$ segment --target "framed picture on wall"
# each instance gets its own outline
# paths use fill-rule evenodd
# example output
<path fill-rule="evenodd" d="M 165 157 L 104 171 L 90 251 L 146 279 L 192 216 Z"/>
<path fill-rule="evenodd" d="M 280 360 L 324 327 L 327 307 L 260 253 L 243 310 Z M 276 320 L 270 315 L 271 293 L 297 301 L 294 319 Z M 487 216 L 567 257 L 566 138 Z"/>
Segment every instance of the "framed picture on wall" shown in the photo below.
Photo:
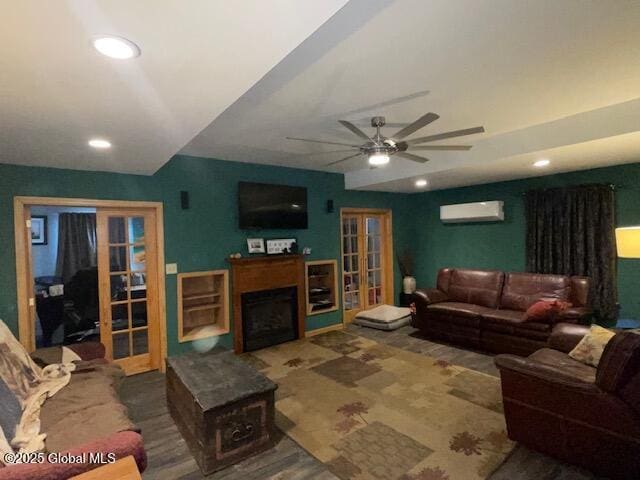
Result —
<path fill-rule="evenodd" d="M 47 245 L 47 216 L 31 216 L 31 237 L 32 245 Z"/>
<path fill-rule="evenodd" d="M 262 238 L 248 238 L 247 241 L 248 251 L 250 254 L 253 253 L 265 253 L 265 248 L 264 239 Z"/>

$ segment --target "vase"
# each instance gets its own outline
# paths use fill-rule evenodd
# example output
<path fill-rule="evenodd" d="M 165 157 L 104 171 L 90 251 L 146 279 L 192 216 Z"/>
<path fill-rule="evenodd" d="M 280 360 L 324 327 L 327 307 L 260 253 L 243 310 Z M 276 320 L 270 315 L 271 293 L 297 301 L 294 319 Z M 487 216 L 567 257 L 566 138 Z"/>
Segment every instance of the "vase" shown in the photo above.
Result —
<path fill-rule="evenodd" d="M 410 276 L 405 276 L 403 279 L 403 293 L 407 294 L 411 294 L 415 292 L 416 288 L 416 280 L 414 277 Z"/>

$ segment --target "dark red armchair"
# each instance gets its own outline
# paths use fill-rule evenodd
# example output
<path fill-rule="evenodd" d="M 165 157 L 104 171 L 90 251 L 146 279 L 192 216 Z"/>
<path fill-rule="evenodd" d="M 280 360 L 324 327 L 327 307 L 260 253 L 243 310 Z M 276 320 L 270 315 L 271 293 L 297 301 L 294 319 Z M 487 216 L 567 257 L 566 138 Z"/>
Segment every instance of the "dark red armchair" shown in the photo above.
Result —
<path fill-rule="evenodd" d="M 640 478 L 640 335 L 630 332 L 617 333 L 607 345 L 597 369 L 581 363 L 566 355 L 579 341 L 588 329 L 577 325 L 559 324 L 549 340 L 550 348 L 541 349 L 526 358 L 509 355 L 498 355 L 494 361 L 500 370 L 505 414 L 509 437 L 526 446 L 572 464 L 579 465 L 608 478 L 636 480 Z"/>

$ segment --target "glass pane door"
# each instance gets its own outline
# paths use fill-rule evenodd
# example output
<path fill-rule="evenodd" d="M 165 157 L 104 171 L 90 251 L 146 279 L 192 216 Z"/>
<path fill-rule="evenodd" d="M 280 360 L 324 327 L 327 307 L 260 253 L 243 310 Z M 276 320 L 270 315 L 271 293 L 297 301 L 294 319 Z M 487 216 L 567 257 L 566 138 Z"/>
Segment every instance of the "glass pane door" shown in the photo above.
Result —
<path fill-rule="evenodd" d="M 360 229 L 360 219 L 356 216 L 343 216 L 342 221 L 342 245 L 343 279 L 344 305 L 345 311 L 358 311 L 362 308 L 361 287 L 361 259 L 359 235 Z"/>
<path fill-rule="evenodd" d="M 387 272 L 387 265 L 392 265 L 391 252 L 391 218 L 390 213 L 380 212 L 359 212 L 355 211 L 342 212 L 341 217 L 343 290 L 344 321 L 348 323 L 352 320 L 358 312 L 380 305 L 393 302 L 392 272 Z"/>
<path fill-rule="evenodd" d="M 110 216 L 108 220 L 110 287 L 110 320 L 114 360 L 125 358 L 149 352 L 147 314 L 147 300 L 145 246 L 145 218 L 140 216 Z"/>
<path fill-rule="evenodd" d="M 367 308 L 379 305 L 384 303 L 383 296 L 383 280 L 382 257 L 382 219 L 378 216 L 366 216 L 365 221 L 366 271 L 366 292 Z"/>
<path fill-rule="evenodd" d="M 128 374 L 149 370 L 158 367 L 158 343 L 159 334 L 157 320 L 157 284 L 155 262 L 155 216 L 144 211 L 134 210 L 102 210 L 98 209 L 98 266 L 100 282 L 101 328 L 101 340 L 105 345 L 109 356 L 123 367 Z"/>

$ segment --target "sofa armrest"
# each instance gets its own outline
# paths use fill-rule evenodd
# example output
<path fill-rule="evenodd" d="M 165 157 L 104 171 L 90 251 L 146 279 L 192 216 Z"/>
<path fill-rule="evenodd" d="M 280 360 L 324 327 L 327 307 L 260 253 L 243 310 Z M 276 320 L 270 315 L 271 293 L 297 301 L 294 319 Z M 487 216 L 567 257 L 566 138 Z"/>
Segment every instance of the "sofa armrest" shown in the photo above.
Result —
<path fill-rule="evenodd" d="M 547 342 L 549 348 L 568 353 L 575 348 L 585 335 L 589 332 L 590 328 L 588 326 L 570 323 L 559 323 L 554 326 L 550 336 Z"/>
<path fill-rule="evenodd" d="M 82 360 L 86 361 L 98 359 L 101 359 L 105 357 L 105 348 L 103 344 L 99 342 L 82 342 L 84 343 L 79 343 L 67 345 L 67 347 L 76 353 Z"/>
<path fill-rule="evenodd" d="M 559 322 L 586 324 L 593 314 L 592 309 L 587 307 L 571 307 L 559 313 Z"/>
<path fill-rule="evenodd" d="M 413 301 L 419 304 L 427 305 L 442 302 L 449 300 L 448 299 L 447 295 L 439 289 L 432 288 L 428 289 L 418 289 L 414 292 L 413 297 Z"/>
<path fill-rule="evenodd" d="M 144 471 L 147 465 L 147 459 L 141 434 L 131 431 L 122 431 L 112 435 L 72 449 L 62 453 L 75 456 L 83 455 L 84 462 L 55 462 L 55 455 L 48 458 L 45 453 L 46 461 L 39 463 L 25 463 L 8 465 L 4 468 L 0 468 L 0 480 L 60 480 L 67 479 L 98 467 L 100 463 L 94 463 L 95 459 L 90 458 L 90 453 L 96 456 L 101 455 L 104 461 L 115 460 L 129 456 L 133 456 L 140 472 Z"/>
<path fill-rule="evenodd" d="M 554 384 L 565 389 L 578 390 L 585 392 L 597 393 L 601 390 L 592 382 L 586 382 L 579 379 L 554 366 L 537 362 L 524 357 L 507 354 L 502 354 L 495 357 L 494 361 L 499 370 L 508 370 L 516 372 L 523 375 Z"/>

